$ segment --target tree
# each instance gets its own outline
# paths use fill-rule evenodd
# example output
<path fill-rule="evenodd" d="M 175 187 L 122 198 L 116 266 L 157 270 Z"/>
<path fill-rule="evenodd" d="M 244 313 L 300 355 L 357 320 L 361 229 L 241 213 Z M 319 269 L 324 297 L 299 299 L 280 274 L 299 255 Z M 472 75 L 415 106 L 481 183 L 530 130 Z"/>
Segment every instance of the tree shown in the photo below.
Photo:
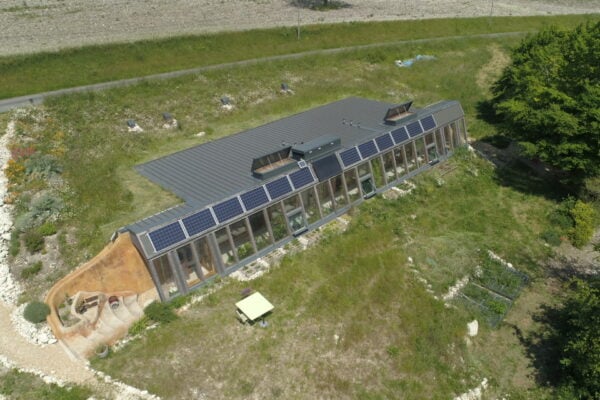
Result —
<path fill-rule="evenodd" d="M 558 314 L 558 321 L 553 321 L 557 328 L 554 334 L 558 344 L 558 349 L 560 378 L 560 386 L 570 389 L 577 399 L 600 399 L 600 280 L 595 280 L 588 283 L 578 279 L 571 282 L 572 290 L 568 295 L 563 307 Z"/>
<path fill-rule="evenodd" d="M 600 175 L 600 22 L 583 24 L 571 31 L 561 31 L 555 28 L 549 28 L 525 39 L 512 53 L 512 61 L 492 88 L 494 109 L 506 130 L 505 134 L 519 142 L 527 156 L 537 158 L 561 170 L 570 172 L 570 177 L 576 180 Z"/>

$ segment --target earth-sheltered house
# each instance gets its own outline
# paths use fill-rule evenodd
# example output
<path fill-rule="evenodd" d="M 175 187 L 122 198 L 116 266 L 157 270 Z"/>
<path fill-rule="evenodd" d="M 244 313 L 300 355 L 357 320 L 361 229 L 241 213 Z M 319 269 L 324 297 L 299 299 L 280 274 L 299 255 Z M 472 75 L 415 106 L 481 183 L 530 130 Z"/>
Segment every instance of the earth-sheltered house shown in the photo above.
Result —
<path fill-rule="evenodd" d="M 444 101 L 419 109 L 412 107 L 412 102 L 394 104 L 353 97 L 328 104 L 233 135 L 199 145 L 137 166 L 139 173 L 183 199 L 181 204 L 122 228 L 113 236 L 113 240 L 98 256 L 56 284 L 46 299 L 53 309 L 49 320 L 57 337 L 82 335 L 89 339 L 97 331 L 109 298 L 118 298 L 123 304 L 133 298 L 139 306 L 133 314 L 141 314 L 141 306 L 154 297 L 166 301 L 199 288 L 211 277 L 226 275 L 284 245 L 303 233 L 317 228 L 378 193 L 386 190 L 448 158 L 456 148 L 466 144 L 467 134 L 463 111 L 458 101 Z M 98 312 L 75 329 L 65 328 L 58 312 L 62 302 L 81 292 L 87 294 L 69 302 L 79 308 L 88 299 L 98 300 Z"/>

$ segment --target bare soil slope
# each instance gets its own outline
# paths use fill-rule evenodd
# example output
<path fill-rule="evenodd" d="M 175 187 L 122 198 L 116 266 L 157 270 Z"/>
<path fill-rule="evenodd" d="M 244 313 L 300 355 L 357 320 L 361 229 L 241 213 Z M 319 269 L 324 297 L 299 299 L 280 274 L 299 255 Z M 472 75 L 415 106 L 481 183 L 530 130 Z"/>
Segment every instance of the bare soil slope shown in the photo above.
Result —
<path fill-rule="evenodd" d="M 176 35 L 267 27 L 296 25 L 299 19 L 301 24 L 330 23 L 348 21 L 386 20 L 484 16 L 489 15 L 542 15 L 592 13 L 600 13 L 600 0 L 423 0 L 344 0 L 345 7 L 324 12 L 295 7 L 290 0 L 68 0 L 1 0 L 0 5 L 0 55 L 37 52 L 84 45 L 164 37 Z"/>

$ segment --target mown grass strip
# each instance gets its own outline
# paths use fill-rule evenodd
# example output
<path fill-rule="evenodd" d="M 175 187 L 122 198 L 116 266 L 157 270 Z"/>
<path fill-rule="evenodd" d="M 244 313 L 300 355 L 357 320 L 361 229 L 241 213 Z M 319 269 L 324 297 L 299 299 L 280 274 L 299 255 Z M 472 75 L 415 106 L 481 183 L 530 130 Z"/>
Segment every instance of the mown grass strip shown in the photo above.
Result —
<path fill-rule="evenodd" d="M 165 72 L 276 55 L 382 42 L 451 36 L 522 31 L 534 31 L 548 25 L 570 27 L 587 20 L 597 20 L 599 14 L 547 17 L 514 17 L 443 19 L 412 21 L 397 21 L 303 26 L 301 39 L 297 41 L 295 27 L 291 27 L 179 37 L 161 40 L 84 47 L 60 51 L 0 58 L 0 98 L 8 98 L 95 83 L 155 74 Z"/>

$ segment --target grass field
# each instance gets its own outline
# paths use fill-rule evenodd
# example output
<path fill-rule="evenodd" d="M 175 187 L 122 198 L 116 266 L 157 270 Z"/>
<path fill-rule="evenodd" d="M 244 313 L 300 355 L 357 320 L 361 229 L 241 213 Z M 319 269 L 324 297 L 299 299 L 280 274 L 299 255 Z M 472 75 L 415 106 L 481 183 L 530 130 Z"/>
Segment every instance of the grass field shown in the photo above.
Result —
<path fill-rule="evenodd" d="M 62 218 L 66 226 L 76 227 L 77 246 L 64 246 L 70 264 L 75 265 L 99 251 L 114 231 L 120 227 L 177 203 L 177 199 L 136 175 L 132 165 L 175 151 L 264 123 L 321 104 L 348 96 L 361 96 L 393 102 L 411 98 L 419 106 L 445 99 L 459 99 L 465 109 L 471 136 L 480 137 L 488 133 L 491 127 L 476 118 L 476 107 L 486 89 L 468 76 L 476 76 L 483 67 L 491 63 L 496 66 L 489 74 L 498 74 L 500 65 L 496 65 L 497 54 L 506 54 L 510 45 L 517 43 L 517 38 L 499 40 L 487 39 L 451 40 L 427 44 L 395 46 L 326 56 L 317 56 L 291 62 L 281 61 L 205 73 L 166 81 L 148 82 L 132 87 L 48 99 L 45 109 L 19 119 L 20 142 L 26 147 L 33 141 L 41 152 L 53 153 L 62 166 L 62 176 L 69 185 L 57 188 L 69 208 Z M 408 70 L 394 67 L 394 59 L 411 57 L 417 54 L 434 54 L 438 60 L 418 64 Z M 170 111 L 181 124 L 181 130 L 163 130 L 161 113 Z M 235 105 L 233 113 L 221 110 L 218 99 L 226 94 L 231 97 Z M 128 133 L 125 120 L 133 118 L 145 129 L 143 134 Z M 296 93 L 291 96 L 284 96 L 277 92 L 281 81 L 287 81 Z M 16 190 L 23 194 L 35 189 L 39 191 L 45 183 L 37 180 Z M 207 133 L 202 139 L 195 135 L 202 131 Z"/>
<path fill-rule="evenodd" d="M 311 50 L 405 40 L 500 32 L 534 31 L 551 24 L 564 27 L 571 27 L 584 20 L 596 20 L 598 15 L 546 17 L 504 17 L 361 23 L 307 26 L 302 28 L 301 40 L 297 40 L 296 31 L 293 27 L 205 35 L 193 37 L 181 37 L 157 41 L 147 41 L 116 45 L 94 46 L 58 52 L 0 58 L 0 99 L 82 85 L 178 70 L 268 56 L 295 53 Z"/>
<path fill-rule="evenodd" d="M 493 168 L 465 151 L 447 165 L 433 170 L 416 180 L 417 192 L 397 200 L 373 199 L 363 204 L 354 212 L 350 228 L 342 234 L 329 233 L 316 247 L 284 259 L 279 268 L 252 282 L 251 286 L 265 295 L 276 307 L 267 328 L 242 326 L 234 317 L 233 307 L 246 283 L 231 281 L 183 314 L 176 322 L 162 326 L 105 360 L 96 360 L 94 366 L 167 398 L 188 398 L 196 393 L 204 393 L 207 398 L 356 398 L 373 399 L 396 398 L 447 398 L 476 386 L 485 377 L 493 381 L 493 395 L 516 394 L 536 387 L 530 378 L 516 384 L 510 371 L 496 371 L 496 349 L 486 345 L 488 338 L 507 341 L 509 346 L 519 346 L 509 329 L 501 333 L 483 327 L 480 337 L 474 339 L 476 350 L 464 342 L 465 324 L 471 317 L 465 310 L 448 308 L 429 294 L 421 280 L 426 279 L 439 297 L 458 279 L 473 272 L 481 251 L 492 249 L 534 275 L 540 272 L 534 260 L 545 258 L 548 250 L 538 238 L 539 232 L 546 224 L 545 212 L 551 207 L 551 201 L 498 185 Z M 517 351 L 513 361 L 526 370 L 526 357 Z M 519 319 L 531 311 L 525 306 Z M 414 266 L 407 262 L 408 256 L 414 260 Z"/>
<path fill-rule="evenodd" d="M 524 350 L 510 324 L 493 331 L 486 328 L 468 345 L 464 339 L 466 322 L 473 317 L 464 309 L 447 308 L 426 291 L 425 279 L 438 297 L 464 275 L 472 274 L 482 251 L 492 250 L 532 277 L 532 285 L 516 302 L 506 318 L 513 325 L 530 329 L 533 310 L 549 296 L 539 264 L 550 252 L 538 235 L 549 228 L 548 216 L 561 193 L 523 167 L 496 170 L 489 164 L 466 151 L 416 179 L 416 193 L 398 200 L 371 199 L 354 210 L 351 225 L 344 234 L 329 234 L 314 248 L 284 259 L 280 267 L 251 284 L 277 306 L 267 329 L 242 327 L 233 317 L 233 305 L 245 285 L 231 281 L 186 312 L 178 321 L 157 329 L 105 360 L 97 360 L 94 365 L 118 378 L 169 398 L 250 398 L 418 398 L 447 399 L 479 384 L 485 376 L 491 380 L 490 396 L 520 398 L 549 396 L 551 392 L 538 386 Z M 520 39 L 471 38 L 398 45 L 211 71 L 171 80 L 151 82 L 120 89 L 49 99 L 44 107 L 18 116 L 16 145 L 52 155 L 60 165 L 60 180 L 27 179 L 12 188 L 17 214 L 26 212 L 35 193 L 48 190 L 61 198 L 65 205 L 58 222 L 62 243 L 62 256 L 73 267 L 99 252 L 115 229 L 177 203 L 178 199 L 133 173 L 135 164 L 348 96 L 362 96 L 394 103 L 413 98 L 417 107 L 444 99 L 459 99 L 465 111 L 470 135 L 475 139 L 497 134 L 496 129 L 478 117 L 478 105 L 488 96 L 489 86 L 509 59 L 509 51 Z M 392 62 L 418 54 L 436 55 L 436 59 L 400 69 Z M 161 112 L 170 112 L 182 124 L 178 130 L 163 130 Z M 219 97 L 230 95 L 236 108 L 229 113 L 219 108 Z M 132 117 L 144 128 L 144 133 L 129 133 L 124 122 Z M 289 83 L 295 95 L 281 95 L 278 90 L 282 81 Z M 537 18 L 539 27 L 554 19 Z M 407 263 L 408 256 L 416 260 L 412 266 Z"/>

